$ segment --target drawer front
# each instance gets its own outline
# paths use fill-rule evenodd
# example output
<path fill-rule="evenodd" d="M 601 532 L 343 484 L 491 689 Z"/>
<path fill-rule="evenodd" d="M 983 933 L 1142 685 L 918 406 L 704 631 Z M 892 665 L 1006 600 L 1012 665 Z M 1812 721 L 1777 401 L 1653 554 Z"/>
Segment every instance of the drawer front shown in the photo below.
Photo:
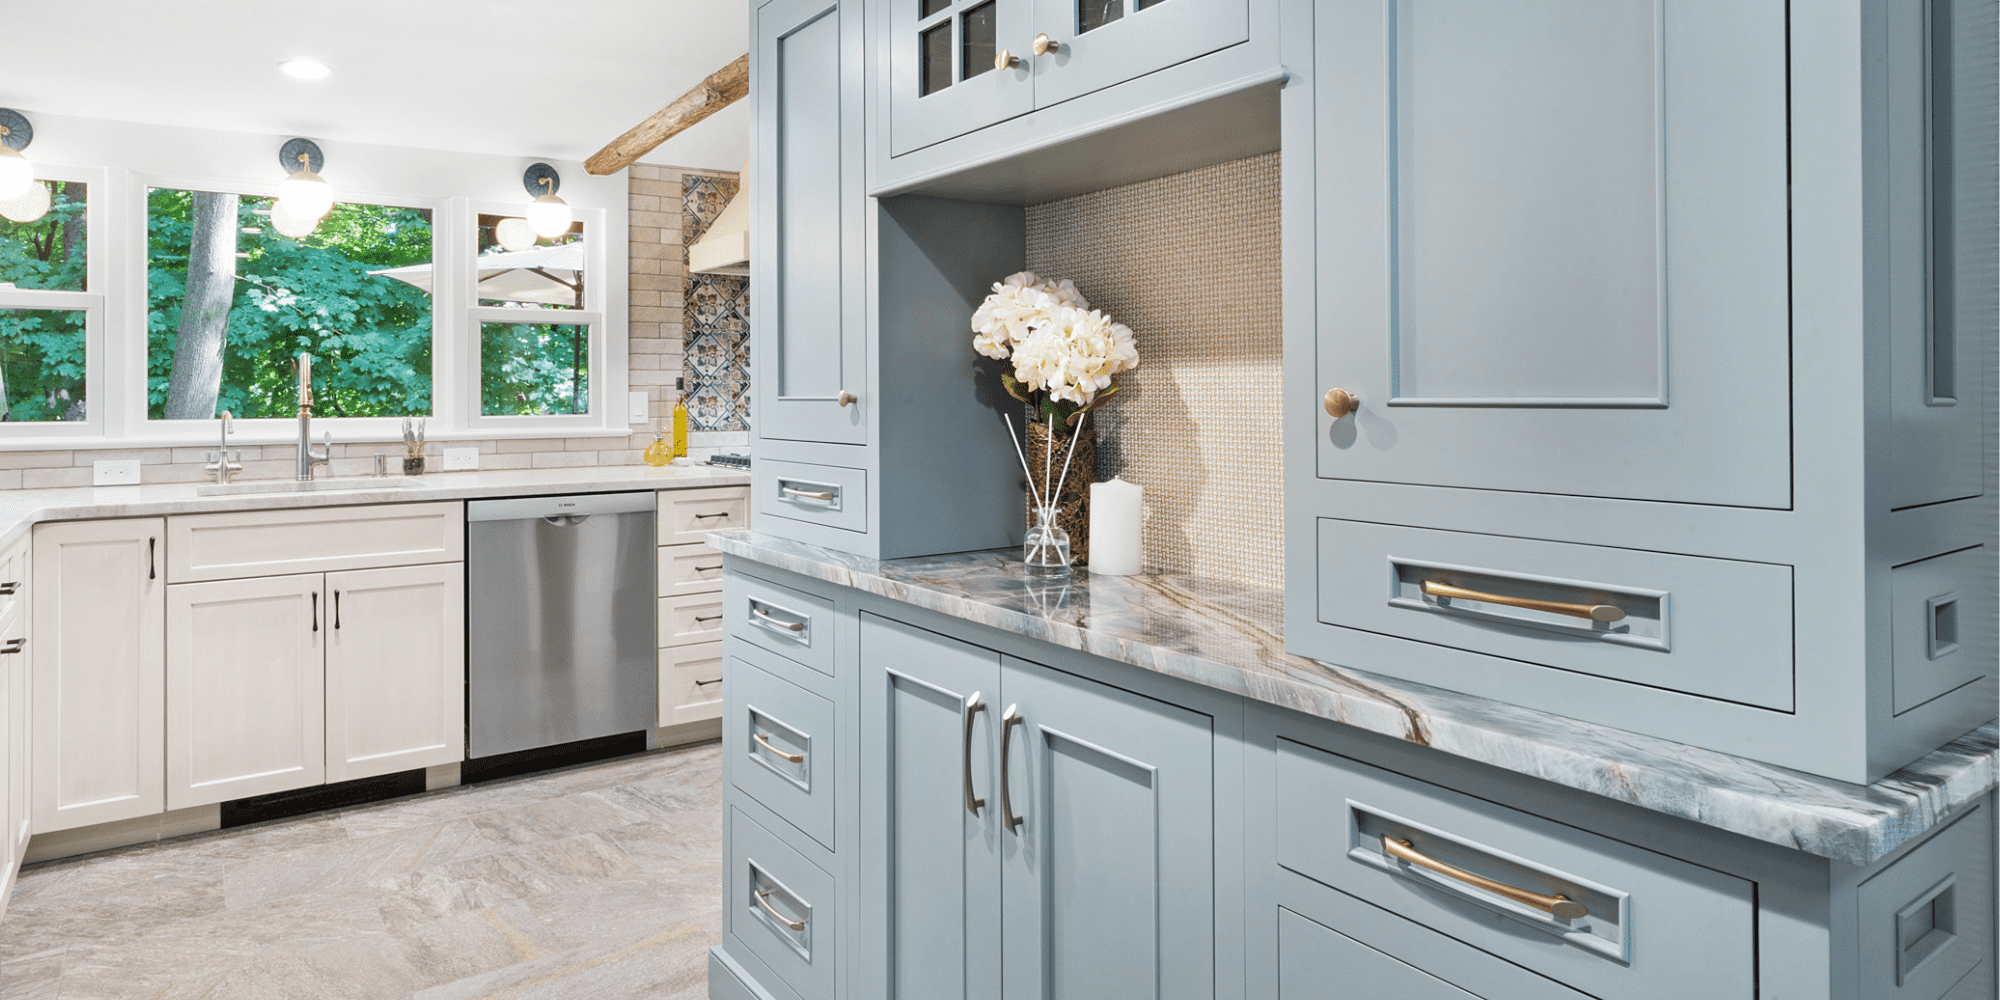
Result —
<path fill-rule="evenodd" d="M 724 587 L 726 624 L 729 634 L 784 656 L 829 676 L 835 676 L 834 635 L 834 607 L 832 601 L 736 572 L 729 575 Z"/>
<path fill-rule="evenodd" d="M 1786 566 L 1333 519 L 1319 520 L 1319 621 L 1334 625 L 1470 651 L 1508 660 L 1782 711 L 1794 707 L 1792 569 Z M 1536 683 L 1561 683 L 1560 678 L 1537 678 Z"/>
<path fill-rule="evenodd" d="M 718 592 L 722 586 L 722 554 L 703 543 L 693 543 L 659 546 L 658 551 L 658 574 L 659 596 L 665 597 Z"/>
<path fill-rule="evenodd" d="M 30 582 L 30 553 L 32 549 L 29 539 L 23 539 L 8 551 L 0 554 L 0 628 L 4 628 L 20 616 L 26 605 L 26 598 Z"/>
<path fill-rule="evenodd" d="M 834 816 L 835 752 L 834 707 L 831 702 L 759 667 L 770 663 L 768 655 L 733 642 L 727 669 L 731 691 L 724 723 L 724 745 L 733 784 L 830 850 L 835 849 Z"/>
<path fill-rule="evenodd" d="M 749 526 L 749 491 L 746 486 L 658 491 L 657 540 L 660 544 L 702 542 L 706 533 L 712 531 L 741 529 Z"/>
<path fill-rule="evenodd" d="M 763 961 L 784 983 L 806 1000 L 829 1000 L 833 996 L 835 939 L 835 879 L 738 809 L 729 812 L 729 865 L 724 918 L 726 933 Z"/>
<path fill-rule="evenodd" d="M 758 514 L 790 518 L 861 533 L 867 532 L 867 475 L 865 470 L 813 464 L 759 459 L 753 469 L 754 507 Z"/>
<path fill-rule="evenodd" d="M 658 598 L 657 634 L 660 647 L 680 646 L 721 640 L 724 636 L 723 617 L 724 600 L 720 591 Z"/>
<path fill-rule="evenodd" d="M 658 725 L 663 727 L 720 718 L 723 711 L 724 665 L 723 642 L 717 642 L 662 648 L 658 654 Z"/>
<path fill-rule="evenodd" d="M 463 504 L 456 501 L 270 511 L 250 511 L 168 517 L 164 556 L 168 583 L 179 583 L 458 561 L 464 558 Z"/>
<path fill-rule="evenodd" d="M 1990 550 L 1977 546 L 1897 566 L 1891 572 L 1892 608 L 1891 615 L 1894 711 L 1899 714 L 1986 678 L 1994 669 L 1996 632 L 1990 627 L 1975 627 L 1977 621 L 1991 622 L 1994 611 L 1994 579 Z"/>
<path fill-rule="evenodd" d="M 1410 779 L 1282 738 L 1278 744 L 1278 861 L 1286 868 L 1592 995 L 1609 999 L 1671 996 L 1752 998 L 1755 994 L 1755 886 L 1750 882 L 1506 807 Z M 1530 897 L 1505 894 L 1492 886 L 1509 887 Z M 1488 888 L 1468 882 L 1467 877 L 1488 880 Z"/>
<path fill-rule="evenodd" d="M 1859 931 L 1858 952 L 1869 959 L 1861 962 L 1861 995 L 1876 1000 L 1940 1000 L 1983 962 L 1990 966 L 1994 958 L 1994 862 L 1992 806 L 1990 798 L 1858 886 Z"/>

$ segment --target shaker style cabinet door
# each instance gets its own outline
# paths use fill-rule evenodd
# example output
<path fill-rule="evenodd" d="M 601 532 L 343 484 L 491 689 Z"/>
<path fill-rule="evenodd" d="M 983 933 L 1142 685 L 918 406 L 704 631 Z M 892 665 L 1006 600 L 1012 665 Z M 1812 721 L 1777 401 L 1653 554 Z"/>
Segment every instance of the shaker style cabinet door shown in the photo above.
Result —
<path fill-rule="evenodd" d="M 939 1000 L 997 1000 L 1001 995 L 1001 829 L 996 748 L 1001 718 L 999 654 L 865 613 L 861 625 L 862 687 L 861 748 L 864 856 L 863 933 L 881 935 L 867 950 L 887 956 L 886 982 L 878 995 Z"/>
<path fill-rule="evenodd" d="M 26 651 L 31 660 L 33 828 L 38 834 L 155 814 L 163 811 L 164 629 L 166 578 L 164 519 L 150 518 L 44 524 L 34 530 L 31 645 Z"/>
<path fill-rule="evenodd" d="M 310 574 L 175 585 L 167 589 L 167 807 L 178 809 L 324 783 L 324 650 L 331 623 L 324 575 Z"/>
<path fill-rule="evenodd" d="M 1035 107 L 1045 107 L 1249 40 L 1249 0 L 1035 0 L 1033 26 L 1021 60 L 1033 63 Z M 1033 37 L 1045 34 L 1055 47 L 1037 56 L 1033 50 Z"/>
<path fill-rule="evenodd" d="M 1035 12 L 1032 0 L 885 0 L 874 7 L 889 21 L 892 96 L 889 102 L 892 155 L 900 155 L 1032 111 L 1036 103 L 1035 69 L 1038 61 L 1032 50 Z M 1003 49 L 1011 58 L 1006 66 L 996 65 L 996 58 Z"/>
<path fill-rule="evenodd" d="M 1562 1 L 1494 4 L 1485 0 L 1328 0 L 1314 5 L 1318 75 L 1315 98 L 1318 278 L 1316 392 L 1358 395 L 1359 411 L 1334 417 L 1337 400 L 1290 400 L 1315 410 L 1319 478 L 1774 508 L 1790 504 L 1787 24 L 1785 0 Z"/>
<path fill-rule="evenodd" d="M 321 633 L 325 638 L 326 778 L 330 783 L 459 761 L 464 757 L 465 658 L 464 571 L 461 562 L 326 574 L 325 584 L 330 613 Z"/>
<path fill-rule="evenodd" d="M 868 438 L 863 412 L 871 404 L 865 372 L 864 234 L 862 213 L 861 40 L 858 0 L 844 6 L 827 0 L 774 0 L 755 10 L 752 73 L 756 123 L 753 136 L 753 259 L 759 278 L 752 290 L 759 336 L 754 360 L 759 437 L 814 442 L 861 444 Z"/>

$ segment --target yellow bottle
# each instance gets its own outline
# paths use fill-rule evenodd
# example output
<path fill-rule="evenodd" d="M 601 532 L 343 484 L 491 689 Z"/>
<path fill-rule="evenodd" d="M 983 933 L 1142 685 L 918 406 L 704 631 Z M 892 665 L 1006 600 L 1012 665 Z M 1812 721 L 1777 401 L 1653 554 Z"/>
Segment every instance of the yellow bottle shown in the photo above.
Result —
<path fill-rule="evenodd" d="M 686 457 L 688 449 L 689 415 L 684 399 L 684 378 L 676 378 L 676 399 L 672 414 L 673 430 L 672 456 L 677 458 Z"/>
<path fill-rule="evenodd" d="M 662 437 L 661 433 L 656 431 L 655 438 L 646 448 L 643 455 L 644 460 L 648 465 L 656 467 L 663 467 L 670 464 L 671 456 L 669 447 Z"/>

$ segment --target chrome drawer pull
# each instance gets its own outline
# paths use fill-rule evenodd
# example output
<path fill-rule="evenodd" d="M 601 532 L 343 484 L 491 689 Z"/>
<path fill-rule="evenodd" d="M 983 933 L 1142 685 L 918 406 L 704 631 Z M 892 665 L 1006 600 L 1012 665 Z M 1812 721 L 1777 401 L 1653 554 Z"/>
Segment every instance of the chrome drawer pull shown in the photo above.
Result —
<path fill-rule="evenodd" d="M 1019 829 L 1025 818 L 1016 814 L 1011 805 L 1009 766 L 1009 754 L 1011 731 L 1024 721 L 1016 703 L 1008 707 L 1003 715 L 1001 758 L 1001 785 L 1003 820 L 1009 831 L 1019 836 Z"/>
<path fill-rule="evenodd" d="M 1560 894 L 1546 895 L 1500 883 L 1435 860 L 1415 850 L 1411 842 L 1382 835 L 1381 840 L 1383 854 L 1543 911 L 1563 919 L 1577 919 L 1588 915 L 1587 907 Z"/>
<path fill-rule="evenodd" d="M 22 585 L 20 582 L 0 582 L 0 596 L 4 596 L 13 595 L 17 593 Z"/>
<path fill-rule="evenodd" d="M 775 747 L 764 733 L 753 733 L 754 739 L 763 746 L 766 750 L 790 763 L 796 764 L 803 763 L 806 759 L 803 754 L 794 754 L 783 751 Z"/>
<path fill-rule="evenodd" d="M 775 627 L 796 633 L 805 631 L 806 625 L 802 622 L 788 622 L 770 615 L 763 611 L 753 607 L 751 611 L 752 615 Z"/>
<path fill-rule="evenodd" d="M 833 501 L 837 495 L 832 491 L 810 491 L 802 490 L 791 487 L 781 487 L 781 493 L 785 495 L 825 501 Z"/>
<path fill-rule="evenodd" d="M 973 737 L 974 717 L 985 708 L 980 692 L 975 691 L 968 698 L 963 709 L 963 743 L 962 764 L 965 802 L 969 812 L 976 817 L 985 803 L 984 799 L 974 795 L 971 765 L 971 754 Z"/>
<path fill-rule="evenodd" d="M 1425 579 L 1421 584 L 1421 591 L 1425 596 L 1465 599 L 1580 618 L 1607 623 L 1622 620 L 1626 615 L 1625 610 L 1613 605 L 1556 602 L 1515 597 L 1484 592 L 1448 585 Z"/>
<path fill-rule="evenodd" d="M 774 919 L 792 931 L 801 933 L 806 927 L 805 921 L 794 921 L 785 917 L 777 911 L 768 903 L 769 889 L 762 889 L 755 892 L 756 899 L 766 912 Z"/>

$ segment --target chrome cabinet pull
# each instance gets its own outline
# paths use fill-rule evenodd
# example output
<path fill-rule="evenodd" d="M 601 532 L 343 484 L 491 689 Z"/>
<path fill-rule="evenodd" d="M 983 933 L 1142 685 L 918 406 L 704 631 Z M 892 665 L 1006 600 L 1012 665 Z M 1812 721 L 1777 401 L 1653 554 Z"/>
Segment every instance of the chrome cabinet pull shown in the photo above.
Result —
<path fill-rule="evenodd" d="M 1381 838 L 1382 851 L 1386 855 L 1546 912 L 1563 919 L 1577 919 L 1588 915 L 1587 907 L 1561 894 L 1547 895 L 1497 882 L 1433 859 L 1414 849 L 1410 841 L 1395 839 L 1385 834 Z"/>
<path fill-rule="evenodd" d="M 825 501 L 833 501 L 837 495 L 831 491 L 811 491 L 801 490 L 791 487 L 781 487 L 781 493 L 785 495 Z"/>
<path fill-rule="evenodd" d="M 1010 741 L 1013 728 L 1024 723 L 1017 704 L 1011 704 L 1004 713 L 1003 721 L 1000 768 L 1003 821 L 1010 832 L 1019 835 L 1019 828 L 1025 818 L 1016 814 L 1011 805 L 1009 758 Z"/>
<path fill-rule="evenodd" d="M 22 585 L 21 582 L 0 582 L 0 596 L 4 596 L 13 595 L 17 593 Z"/>
<path fill-rule="evenodd" d="M 803 763 L 806 759 L 804 754 L 794 754 L 783 751 L 775 747 L 766 735 L 760 732 L 755 732 L 752 737 L 769 752 L 793 764 Z"/>
<path fill-rule="evenodd" d="M 1421 584 L 1420 590 L 1425 596 L 1465 599 L 1580 618 L 1607 623 L 1622 620 L 1626 615 L 1624 610 L 1614 605 L 1557 602 L 1515 597 L 1484 592 L 1453 586 L 1425 579 Z"/>
<path fill-rule="evenodd" d="M 27 643 L 27 638 L 24 636 L 9 640 L 5 646 L 0 648 L 0 655 L 19 653 L 23 651 Z"/>
<path fill-rule="evenodd" d="M 762 908 L 774 919 L 789 929 L 795 932 L 802 932 L 806 926 L 805 921 L 794 921 L 785 917 L 777 911 L 768 903 L 769 889 L 756 890 L 755 895 Z"/>
<path fill-rule="evenodd" d="M 985 803 L 984 799 L 974 795 L 971 756 L 975 716 L 985 708 L 980 692 L 975 691 L 967 699 L 962 710 L 963 720 L 963 743 L 962 764 L 965 802 L 969 812 L 976 817 Z"/>
<path fill-rule="evenodd" d="M 753 606 L 751 612 L 753 616 L 775 627 L 796 633 L 803 632 L 807 626 L 802 622 L 790 622 L 779 619 Z"/>

